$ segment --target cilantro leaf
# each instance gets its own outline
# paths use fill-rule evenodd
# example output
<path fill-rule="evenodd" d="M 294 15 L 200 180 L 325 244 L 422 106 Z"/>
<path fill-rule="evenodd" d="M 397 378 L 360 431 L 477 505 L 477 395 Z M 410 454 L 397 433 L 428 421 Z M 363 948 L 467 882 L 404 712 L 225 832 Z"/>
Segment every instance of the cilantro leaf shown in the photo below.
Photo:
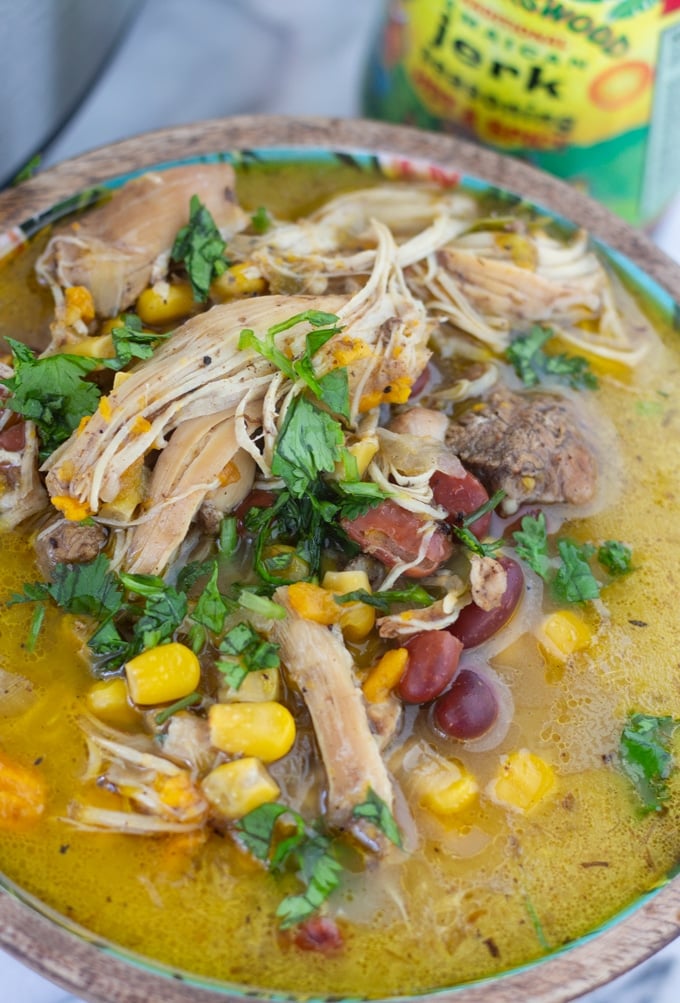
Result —
<path fill-rule="evenodd" d="M 192 692 L 176 701 L 155 715 L 155 720 L 157 725 L 162 725 L 172 716 L 182 710 L 200 703 L 202 699 L 201 695 L 197 692 Z"/>
<path fill-rule="evenodd" d="M 535 386 L 548 376 L 575 389 L 595 389 L 598 385 L 598 380 L 591 370 L 588 360 L 581 356 L 564 353 L 549 355 L 543 351 L 543 347 L 553 336 L 553 330 L 534 324 L 528 334 L 515 338 L 506 350 L 506 358 L 513 366 L 518 376 L 526 386 Z"/>
<path fill-rule="evenodd" d="M 674 765 L 672 755 L 668 747 L 677 722 L 670 716 L 657 717 L 640 713 L 630 714 L 621 734 L 619 753 L 622 769 L 634 786 L 643 806 L 643 813 L 661 810 L 668 796 L 667 781 L 671 774 Z"/>
<path fill-rule="evenodd" d="M 116 354 L 114 359 L 103 360 L 104 365 L 115 371 L 125 368 L 134 359 L 147 359 L 151 357 L 157 343 L 169 337 L 169 334 L 158 334 L 142 330 L 142 320 L 135 314 L 130 313 L 123 315 L 121 325 L 113 327 L 111 334 Z"/>
<path fill-rule="evenodd" d="M 56 563 L 53 572 L 53 581 L 46 586 L 46 590 L 56 603 L 67 612 L 78 615 L 89 615 L 96 619 L 107 618 L 117 613 L 123 605 L 123 594 L 115 574 L 111 571 L 108 557 L 100 553 L 93 561 L 81 564 Z"/>
<path fill-rule="evenodd" d="M 278 668 L 280 663 L 277 644 L 264 640 L 248 622 L 241 622 L 227 632 L 219 645 L 219 651 L 228 657 L 217 661 L 216 666 L 234 689 L 238 689 L 249 672 Z"/>
<path fill-rule="evenodd" d="M 271 870 L 280 873 L 286 868 L 298 869 L 300 878 L 305 887 L 301 894 L 286 896 L 280 903 L 276 913 L 281 921 L 282 930 L 303 921 L 315 912 L 339 884 L 343 868 L 334 855 L 334 846 L 331 838 L 316 830 L 309 829 L 300 814 L 280 803 L 271 803 L 260 806 L 248 813 L 234 824 L 240 840 L 255 857 L 268 865 Z M 280 820 L 291 824 L 279 827 Z M 277 841 L 277 827 L 281 836 Z"/>
<path fill-rule="evenodd" d="M 353 817 L 369 819 L 379 830 L 383 832 L 392 843 L 398 847 L 402 846 L 401 834 L 393 816 L 388 806 L 370 787 L 365 801 L 353 808 Z"/>
<path fill-rule="evenodd" d="M 290 811 L 285 805 L 273 801 L 259 806 L 246 814 L 236 821 L 234 826 L 239 835 L 240 839 L 249 852 L 259 860 L 268 861 L 270 856 L 276 824 L 279 818 Z"/>
<path fill-rule="evenodd" d="M 86 381 L 84 377 L 99 365 L 97 360 L 82 356 L 58 354 L 39 359 L 28 347 L 13 339 L 7 338 L 12 351 L 14 376 L 0 382 L 10 391 L 9 397 L 3 402 L 3 406 L 35 422 L 41 443 L 40 458 L 45 459 L 74 432 L 83 417 L 91 415 L 97 408 L 101 390 L 93 383 Z"/>
<path fill-rule="evenodd" d="M 148 597 L 144 605 L 142 614 L 134 624 L 133 633 L 138 652 L 153 647 L 171 639 L 187 614 L 188 603 L 186 595 L 167 585 L 163 592 Z"/>
<path fill-rule="evenodd" d="M 620 541 L 608 540 L 598 548 L 597 554 L 597 558 L 600 564 L 604 567 L 613 575 L 624 575 L 632 572 L 632 554 L 631 549 Z"/>
<path fill-rule="evenodd" d="M 305 890 L 302 894 L 286 896 L 277 907 L 276 914 L 280 921 L 281 929 L 286 929 L 301 922 L 317 911 L 330 894 L 339 885 L 343 868 L 329 851 L 331 845 L 329 839 L 321 835 L 309 839 L 296 851 L 301 860 L 301 875 L 306 884 Z"/>
<path fill-rule="evenodd" d="M 266 233 L 271 228 L 272 222 L 271 217 L 267 209 L 263 206 L 259 206 L 251 216 L 251 225 L 254 232 L 259 235 Z"/>
<path fill-rule="evenodd" d="M 556 593 L 559 598 L 569 602 L 581 602 L 598 598 L 600 591 L 600 587 L 592 572 L 588 561 L 594 552 L 594 548 L 589 544 L 578 545 L 568 539 L 560 539 L 557 544 L 561 562 L 554 579 L 553 586 Z"/>
<path fill-rule="evenodd" d="M 414 585 L 401 589 L 394 589 L 371 593 L 363 589 L 359 589 L 340 595 L 335 596 L 335 601 L 340 604 L 344 604 L 358 601 L 375 608 L 387 614 L 393 604 L 401 603 L 428 606 L 434 602 L 434 598 L 421 586 Z"/>
<path fill-rule="evenodd" d="M 492 540 L 485 542 L 480 541 L 466 526 L 460 526 L 453 524 L 451 528 L 454 534 L 467 549 L 476 554 L 482 557 L 489 556 L 493 557 L 498 550 L 504 545 L 504 541 L 500 539 Z"/>
<path fill-rule="evenodd" d="M 349 419 L 349 399 L 347 370 L 343 367 L 336 368 L 319 378 L 315 375 L 312 358 L 319 348 L 341 329 L 337 326 L 338 316 L 315 310 L 307 310 L 269 328 L 263 339 L 258 338 L 252 329 L 242 329 L 237 348 L 256 351 L 278 368 L 285 376 L 294 381 L 298 379 L 302 380 L 315 396 L 326 404 L 332 412 Z M 312 331 L 306 336 L 305 351 L 301 358 L 293 361 L 275 344 L 276 335 L 306 321 L 315 328 L 330 324 L 330 328 Z"/>
<path fill-rule="evenodd" d="M 320 410 L 304 397 L 300 396 L 295 399 L 288 409 L 280 432 L 277 439 L 271 467 L 273 476 L 282 478 L 293 497 L 302 497 L 322 471 L 333 472 L 336 463 L 341 457 L 341 448 L 344 442 L 344 435 L 339 422 L 326 412 Z"/>
<path fill-rule="evenodd" d="M 189 223 L 178 231 L 171 252 L 172 261 L 184 263 L 196 301 L 203 302 L 207 300 L 211 282 L 225 271 L 228 266 L 227 260 L 224 256 L 226 245 L 222 238 L 211 214 L 196 195 L 192 195 L 190 202 L 190 214 Z"/>
<path fill-rule="evenodd" d="M 527 562 L 532 569 L 543 579 L 547 581 L 551 568 L 551 563 L 548 554 L 548 543 L 546 522 L 544 513 L 540 512 L 537 516 L 526 515 L 521 519 L 521 529 L 513 532 L 513 538 L 516 543 L 517 555 Z"/>
<path fill-rule="evenodd" d="M 233 604 L 227 602 L 220 592 L 217 584 L 219 569 L 215 560 L 210 577 L 204 586 L 197 602 L 191 614 L 191 619 L 201 625 L 218 634 L 223 630 L 225 620 L 228 613 L 233 608 Z"/>

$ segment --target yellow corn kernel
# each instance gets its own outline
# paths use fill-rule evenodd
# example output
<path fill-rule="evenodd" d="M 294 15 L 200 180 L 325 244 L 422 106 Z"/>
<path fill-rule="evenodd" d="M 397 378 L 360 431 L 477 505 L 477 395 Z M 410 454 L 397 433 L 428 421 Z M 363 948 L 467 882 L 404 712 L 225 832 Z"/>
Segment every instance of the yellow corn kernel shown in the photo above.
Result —
<path fill-rule="evenodd" d="M 252 263 L 244 262 L 229 267 L 218 277 L 213 280 L 210 287 L 211 298 L 221 301 L 263 294 L 266 290 L 266 282 L 257 266 Z"/>
<path fill-rule="evenodd" d="M 288 599 L 294 610 L 303 618 L 325 625 L 330 625 L 339 621 L 341 610 L 340 605 L 336 603 L 333 594 L 324 588 L 309 582 L 296 582 L 288 587 Z"/>
<path fill-rule="evenodd" d="M 479 786 L 473 775 L 460 762 L 453 760 L 439 760 L 428 766 L 416 786 L 420 803 L 429 810 L 436 814 L 445 816 L 454 814 L 467 808 L 476 797 L 479 791 Z"/>
<path fill-rule="evenodd" d="M 111 336 L 113 329 L 115 328 L 124 326 L 125 322 L 122 315 L 119 315 L 109 318 L 102 323 L 99 329 L 99 336 Z M 111 344 L 113 345 L 112 339 Z"/>
<path fill-rule="evenodd" d="M 79 522 L 91 515 L 91 511 L 87 502 L 81 502 L 67 495 L 61 496 L 52 496 L 51 501 L 53 506 L 62 513 L 67 520 Z"/>
<path fill-rule="evenodd" d="M 116 353 L 112 338 L 110 334 L 101 334 L 97 336 L 85 337 L 80 341 L 68 347 L 68 352 L 75 355 L 98 359 L 110 359 L 115 357 Z"/>
<path fill-rule="evenodd" d="M 296 726 L 292 715 L 284 705 L 275 701 L 215 704 L 210 707 L 209 716 L 211 743 L 220 750 L 235 756 L 254 756 L 266 763 L 281 759 L 291 748 L 296 738 Z"/>
<path fill-rule="evenodd" d="M 203 780 L 201 786 L 204 794 L 213 809 L 220 815 L 228 819 L 237 819 L 263 804 L 277 800 L 280 792 L 279 787 L 259 759 L 252 757 L 247 757 L 222 764 L 210 772 Z"/>
<path fill-rule="evenodd" d="M 362 477 L 380 447 L 376 436 L 368 436 L 349 446 L 347 451 L 356 459 L 359 477 Z"/>
<path fill-rule="evenodd" d="M 162 326 L 186 317 L 195 312 L 197 306 L 190 284 L 185 282 L 159 283 L 142 291 L 139 296 L 136 303 L 136 311 L 142 323 L 157 326 Z"/>
<path fill-rule="evenodd" d="M 553 768 L 538 756 L 524 748 L 501 757 L 501 769 L 498 777 L 492 781 L 487 789 L 490 797 L 497 803 L 516 811 L 525 813 L 531 811 L 552 791 L 556 784 L 556 780 Z"/>
<path fill-rule="evenodd" d="M 343 604 L 337 604 L 340 612 L 337 621 L 341 627 L 345 639 L 355 643 L 365 639 L 374 627 L 376 615 L 374 607 L 360 601 Z M 324 576 L 322 582 L 323 588 L 331 592 L 335 595 L 343 595 L 360 589 L 369 593 L 372 591 L 368 577 L 364 571 L 327 572 Z"/>
<path fill-rule="evenodd" d="M 550 653 L 563 660 L 572 654 L 588 647 L 592 638 L 592 632 L 580 615 L 574 611 L 565 609 L 553 613 L 544 618 L 540 627 L 538 636 L 539 640 Z"/>
<path fill-rule="evenodd" d="M 193 651 L 181 643 L 171 642 L 150 649 L 133 658 L 125 665 L 125 669 L 130 695 L 135 704 L 152 705 L 174 701 L 189 695 L 197 688 L 200 678 L 200 663 Z"/>
<path fill-rule="evenodd" d="M 278 669 L 265 669 L 248 672 L 238 689 L 225 685 L 219 688 L 218 695 L 220 702 L 261 702 L 278 700 L 281 694 L 281 677 Z"/>
<path fill-rule="evenodd" d="M 71 286 L 64 289 L 64 313 L 63 318 L 66 324 L 72 325 L 79 320 L 87 324 L 94 320 L 95 316 L 94 300 L 89 290 L 84 286 Z"/>
<path fill-rule="evenodd" d="M 406 648 L 396 648 L 386 652 L 369 673 L 363 684 L 362 689 L 366 700 L 372 703 L 380 703 L 387 699 L 391 691 L 397 684 L 401 678 L 406 668 L 408 660 L 408 652 Z"/>
<path fill-rule="evenodd" d="M 130 704 L 128 698 L 128 688 L 125 681 L 121 676 L 96 682 L 91 686 L 86 695 L 86 704 L 91 713 L 100 719 L 114 726 L 125 727 L 139 721 L 139 714 Z"/>
<path fill-rule="evenodd" d="M 0 829 L 18 831 L 27 829 L 38 822 L 44 811 L 47 795 L 46 785 L 42 777 L 34 767 L 22 765 L 0 751 Z"/>

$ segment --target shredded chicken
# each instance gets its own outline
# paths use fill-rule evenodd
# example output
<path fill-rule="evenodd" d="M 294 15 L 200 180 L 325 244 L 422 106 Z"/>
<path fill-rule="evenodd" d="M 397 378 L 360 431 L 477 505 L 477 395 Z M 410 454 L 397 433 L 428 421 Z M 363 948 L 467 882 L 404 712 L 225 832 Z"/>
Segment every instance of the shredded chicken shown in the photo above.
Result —
<path fill-rule="evenodd" d="M 352 659 L 340 636 L 322 625 L 299 617 L 292 610 L 288 601 L 286 588 L 279 588 L 274 595 L 275 600 L 288 608 L 287 618 L 272 622 L 271 635 L 279 645 L 289 679 L 299 690 L 309 709 L 328 782 L 326 815 L 331 826 L 350 829 L 382 853 L 390 847 L 383 834 L 364 819 L 353 817 L 353 810 L 365 801 L 370 789 L 379 796 L 392 811 L 395 793 L 370 725 L 361 691 L 356 681 Z"/>
<path fill-rule="evenodd" d="M 507 588 L 507 572 L 500 562 L 491 557 L 471 554 L 470 559 L 471 568 L 470 573 L 470 588 L 473 602 L 482 609 L 488 612 L 499 606 Z"/>
<path fill-rule="evenodd" d="M 83 219 L 67 223 L 56 231 L 37 263 L 36 271 L 40 279 L 50 286 L 56 301 L 58 321 L 64 302 L 63 289 L 84 285 L 92 295 L 97 316 L 112 317 L 131 305 L 142 290 L 149 284 L 155 264 L 161 255 L 168 256 L 178 230 L 188 222 L 188 207 L 192 195 L 197 195 L 210 212 L 224 236 L 230 236 L 247 226 L 248 218 L 236 202 L 234 191 L 235 173 L 230 165 L 222 163 L 185 166 L 145 174 L 130 181 L 105 204 L 93 210 Z M 55 347 L 72 339 L 67 327 L 57 324 Z"/>
<path fill-rule="evenodd" d="M 93 805 L 71 803 L 67 819 L 79 828 L 95 831 L 109 830 L 122 831 L 143 835 L 186 832 L 201 828 L 207 820 L 209 808 L 196 783 L 191 771 L 155 753 L 143 739 L 132 740 L 130 735 L 117 732 L 91 719 L 83 719 L 81 724 L 88 743 L 89 757 L 88 769 L 85 779 L 95 780 L 97 785 L 120 795 L 128 801 L 131 810 L 106 809 Z"/>

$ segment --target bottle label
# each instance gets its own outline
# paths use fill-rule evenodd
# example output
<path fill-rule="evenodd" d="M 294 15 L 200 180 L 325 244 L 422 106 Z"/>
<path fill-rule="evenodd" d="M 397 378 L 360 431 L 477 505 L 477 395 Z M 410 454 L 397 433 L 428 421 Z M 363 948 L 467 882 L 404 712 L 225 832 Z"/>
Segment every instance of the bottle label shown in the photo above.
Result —
<path fill-rule="evenodd" d="M 390 4 L 387 22 L 368 82 L 367 111 L 382 118 L 466 133 L 482 143 L 517 154 L 579 185 L 631 222 L 655 215 L 672 193 L 676 176 L 680 186 L 680 144 L 673 123 L 673 84 L 680 82 L 680 0 L 403 0 Z"/>

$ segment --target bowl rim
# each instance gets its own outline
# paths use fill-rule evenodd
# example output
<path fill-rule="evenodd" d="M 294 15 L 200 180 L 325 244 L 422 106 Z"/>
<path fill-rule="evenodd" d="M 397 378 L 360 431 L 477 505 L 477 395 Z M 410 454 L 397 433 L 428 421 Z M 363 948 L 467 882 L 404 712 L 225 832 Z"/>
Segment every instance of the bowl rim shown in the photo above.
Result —
<path fill-rule="evenodd" d="M 68 198 L 120 176 L 153 166 L 219 152 L 273 147 L 373 153 L 431 163 L 515 193 L 586 230 L 591 236 L 635 264 L 674 299 L 680 290 L 680 268 L 645 235 L 565 183 L 522 162 L 455 137 L 360 119 L 303 118 L 255 115 L 216 119 L 162 129 L 103 146 L 46 169 L 18 186 L 0 192 L 0 231 L 21 233 L 22 224 Z M 47 908 L 32 906 L 28 898 L 0 887 L 0 947 L 46 978 L 93 1003 L 138 1003 L 157 1000 L 166 1003 L 240 1003 L 259 994 L 246 990 L 209 988 L 209 980 L 187 975 L 187 981 L 164 972 L 164 966 L 126 960 L 102 947 L 97 936 L 75 934 Z M 494 1003 L 514 1003 L 519 999 L 544 1003 L 566 1003 L 629 970 L 669 943 L 680 931 L 680 879 L 648 895 L 572 946 L 522 967 L 479 982 L 412 997 L 455 1003 L 487 1003 L 493 993 Z M 284 992 L 262 991 L 259 999 L 295 999 Z"/>

